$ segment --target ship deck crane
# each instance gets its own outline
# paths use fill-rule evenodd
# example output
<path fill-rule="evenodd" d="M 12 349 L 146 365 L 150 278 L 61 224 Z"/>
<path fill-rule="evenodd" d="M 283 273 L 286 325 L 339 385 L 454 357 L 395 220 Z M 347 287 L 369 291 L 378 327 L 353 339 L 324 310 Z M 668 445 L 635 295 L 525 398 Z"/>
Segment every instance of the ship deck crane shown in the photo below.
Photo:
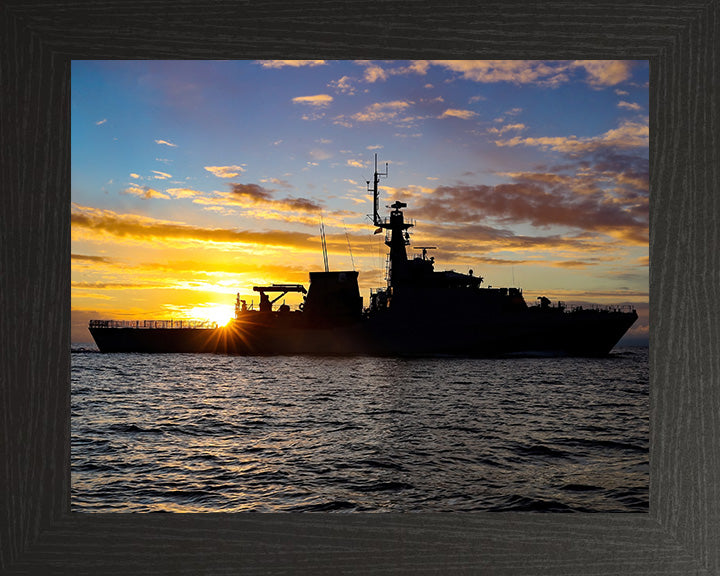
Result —
<path fill-rule="evenodd" d="M 260 293 L 260 311 L 271 311 L 272 307 L 272 304 L 284 296 L 289 292 L 300 292 L 307 295 L 307 291 L 303 285 L 299 284 L 273 284 L 270 286 L 254 286 L 252 290 Z M 278 296 L 271 300 L 267 293 L 270 292 L 281 292 Z"/>

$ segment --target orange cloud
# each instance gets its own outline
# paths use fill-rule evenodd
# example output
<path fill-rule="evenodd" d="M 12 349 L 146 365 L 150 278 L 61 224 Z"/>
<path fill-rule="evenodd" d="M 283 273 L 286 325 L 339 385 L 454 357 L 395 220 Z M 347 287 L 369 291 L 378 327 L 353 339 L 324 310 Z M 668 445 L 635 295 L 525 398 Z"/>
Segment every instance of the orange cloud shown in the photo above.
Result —
<path fill-rule="evenodd" d="M 386 80 L 388 76 L 387 72 L 384 69 L 377 65 L 371 64 L 366 67 L 364 74 L 364 80 L 370 83 L 373 83 L 379 80 Z"/>
<path fill-rule="evenodd" d="M 542 86 L 556 87 L 570 80 L 570 76 L 576 69 L 582 69 L 586 72 L 588 84 L 595 87 L 613 86 L 630 78 L 631 62 L 611 60 L 605 61 L 539 61 L 517 60 L 486 60 L 482 61 L 464 60 L 437 60 L 432 63 L 461 74 L 464 79 L 483 83 L 506 82 L 517 84 L 534 84 Z"/>
<path fill-rule="evenodd" d="M 191 189 L 185 188 L 170 188 L 165 190 L 165 192 L 175 198 L 189 198 L 203 195 L 203 192 Z"/>
<path fill-rule="evenodd" d="M 554 266 L 565 268 L 571 268 L 575 269 L 580 268 L 585 268 L 591 265 L 591 263 L 586 261 L 570 260 L 566 261 L 561 261 L 553 263 Z"/>
<path fill-rule="evenodd" d="M 135 267 L 156 272 L 158 271 L 187 274 L 197 274 L 201 273 L 209 277 L 219 274 L 255 274 L 260 273 L 273 277 L 294 281 L 301 277 L 307 278 L 307 271 L 306 267 L 299 265 L 294 266 L 273 264 L 266 261 L 261 263 L 252 262 L 245 259 L 240 271 L 234 263 L 210 261 L 206 260 L 176 260 L 161 262 L 145 262 Z"/>
<path fill-rule="evenodd" d="M 623 149 L 649 146 L 649 124 L 625 120 L 618 128 L 610 130 L 598 136 L 581 138 L 573 135 L 569 136 L 547 137 L 524 137 L 517 136 L 507 140 L 496 140 L 495 145 L 502 147 L 512 147 L 520 145 L 540 147 L 545 150 L 551 150 L 571 154 L 585 153 L 610 148 Z"/>
<path fill-rule="evenodd" d="M 111 263 L 112 259 L 105 257 L 89 255 L 71 254 L 71 260 L 74 261 L 96 263 Z"/>
<path fill-rule="evenodd" d="M 259 180 L 262 181 L 260 182 L 273 184 L 282 188 L 290 189 L 294 187 L 291 183 L 286 180 L 276 178 L 272 177 L 271 178 L 263 179 Z"/>
<path fill-rule="evenodd" d="M 124 194 L 125 193 L 141 197 L 145 199 L 157 198 L 164 199 L 169 199 L 170 197 L 168 195 L 146 186 L 141 187 L 135 186 L 130 186 L 124 190 Z"/>
<path fill-rule="evenodd" d="M 403 72 L 411 73 L 415 73 L 421 75 L 425 75 L 430 67 L 430 61 L 416 60 L 411 63 L 408 67 L 402 68 Z"/>
<path fill-rule="evenodd" d="M 466 60 L 438 60 L 431 63 L 442 66 L 452 71 L 460 73 L 464 79 L 482 83 L 509 82 L 516 84 L 526 84 L 530 83 L 549 86 L 556 86 L 568 81 L 569 63 L 555 62 L 512 60 L 484 60 L 480 61 Z"/>
<path fill-rule="evenodd" d="M 392 101 L 388 102 L 383 102 L 375 103 L 367 107 L 361 112 L 352 115 L 351 119 L 361 122 L 385 122 L 396 119 L 401 112 L 411 106 L 412 102 L 398 101 Z"/>
<path fill-rule="evenodd" d="M 627 61 L 610 60 L 604 61 L 589 60 L 585 61 L 541 61 L 519 60 L 456 60 L 412 61 L 408 66 L 393 66 L 386 63 L 382 65 L 372 61 L 360 60 L 355 63 L 365 67 L 363 74 L 364 81 L 370 83 L 387 80 L 391 76 L 412 74 L 425 75 L 431 65 L 443 67 L 459 74 L 466 80 L 484 83 L 507 82 L 515 84 L 532 84 L 554 88 L 569 81 L 571 76 L 580 70 L 585 72 L 587 84 L 597 88 L 616 85 L 630 78 L 632 63 Z M 338 80 L 333 86 L 340 89 Z"/>
<path fill-rule="evenodd" d="M 134 289 L 163 288 L 168 287 L 164 284 L 129 283 L 117 282 L 71 282 L 71 287 L 74 289 L 85 289 L 122 290 L 130 288 Z"/>
<path fill-rule="evenodd" d="M 464 119 L 470 119 L 478 115 L 476 112 L 468 110 L 450 109 L 446 109 L 438 118 L 446 118 L 450 117 Z"/>
<path fill-rule="evenodd" d="M 231 178 L 236 176 L 245 171 L 244 167 L 237 165 L 231 165 L 229 166 L 205 166 L 204 169 L 210 172 L 216 176 L 222 178 Z"/>
<path fill-rule="evenodd" d="M 131 214 L 119 214 L 113 211 L 75 205 L 71 214 L 71 225 L 74 230 L 85 230 L 94 234 L 102 233 L 117 237 L 123 237 L 146 241 L 162 240 L 171 241 L 175 240 L 226 243 L 255 244 L 316 250 L 316 242 L 306 233 L 286 231 L 254 231 L 218 228 L 205 228 L 177 222 L 160 220 Z"/>
<path fill-rule="evenodd" d="M 257 248 L 248 246 L 244 251 L 242 247 L 233 248 L 233 256 L 229 260 L 226 251 L 213 252 L 208 250 L 203 252 L 203 258 L 195 260 L 181 259 L 170 259 L 140 262 L 135 262 L 131 252 L 126 253 L 127 258 L 121 261 L 102 257 L 90 256 L 77 258 L 73 257 L 73 277 L 72 288 L 84 291 L 82 297 L 88 297 L 88 291 L 99 289 L 146 288 L 172 288 L 211 284 L 223 287 L 232 286 L 244 283 L 241 279 L 250 275 L 295 282 L 307 281 L 308 266 L 295 259 L 293 265 L 277 264 L 268 261 L 268 255 L 257 257 Z M 281 258 L 286 259 L 287 249 L 281 249 Z M 82 281 L 75 278 L 82 276 Z M 315 243 L 319 247 L 319 239 Z M 107 281 L 110 276 L 113 280 Z"/>
<path fill-rule="evenodd" d="M 525 125 L 521 123 L 515 124 L 510 124 L 500 127 L 501 128 L 492 127 L 488 129 L 488 133 L 494 134 L 501 135 L 509 131 L 520 131 L 526 129 Z"/>
<path fill-rule="evenodd" d="M 389 76 L 414 74 L 421 75 L 425 75 L 430 68 L 430 62 L 422 60 L 412 61 L 408 66 L 387 66 L 384 68 L 374 62 L 368 61 L 356 61 L 356 63 L 366 67 L 363 76 L 364 80 L 369 83 L 373 83 L 386 80 Z"/>
<path fill-rule="evenodd" d="M 626 80 L 630 77 L 631 62 L 614 60 L 586 60 L 573 62 L 573 67 L 583 68 L 586 72 L 588 76 L 588 83 L 592 86 L 600 87 L 616 85 Z"/>
<path fill-rule="evenodd" d="M 305 104 L 318 107 L 324 107 L 328 105 L 333 101 L 333 97 L 329 95 L 325 94 L 319 94 L 317 95 L 296 97 L 292 98 L 292 102 L 301 104 Z"/>
<path fill-rule="evenodd" d="M 640 104 L 636 103 L 632 103 L 624 101 L 620 101 L 618 104 L 618 107 L 635 111 L 639 111 L 643 109 L 643 108 Z"/>
<path fill-rule="evenodd" d="M 329 82 L 329 86 L 336 89 L 339 93 L 350 95 L 355 95 L 356 90 L 352 83 L 352 79 L 347 76 L 343 76 L 338 80 Z"/>
<path fill-rule="evenodd" d="M 164 140 L 155 140 L 156 143 L 160 145 L 165 145 L 171 147 L 177 147 L 177 145 L 168 141 Z"/>
<path fill-rule="evenodd" d="M 396 188 L 398 187 L 386 186 L 383 187 L 384 192 L 392 198 L 413 199 L 422 197 L 424 195 L 431 194 L 434 190 L 434 188 L 420 186 L 418 185 L 410 185 L 404 187 Z"/>

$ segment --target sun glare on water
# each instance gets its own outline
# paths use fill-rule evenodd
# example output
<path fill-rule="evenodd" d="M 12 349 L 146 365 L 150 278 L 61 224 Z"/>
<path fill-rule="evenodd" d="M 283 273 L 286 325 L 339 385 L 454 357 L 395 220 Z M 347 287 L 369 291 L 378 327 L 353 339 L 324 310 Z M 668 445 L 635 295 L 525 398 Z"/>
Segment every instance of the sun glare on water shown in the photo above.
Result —
<path fill-rule="evenodd" d="M 215 323 L 219 326 L 226 326 L 234 316 L 234 307 L 230 305 L 209 305 L 207 306 L 197 306 L 188 310 L 188 315 L 195 319 L 206 320 Z"/>

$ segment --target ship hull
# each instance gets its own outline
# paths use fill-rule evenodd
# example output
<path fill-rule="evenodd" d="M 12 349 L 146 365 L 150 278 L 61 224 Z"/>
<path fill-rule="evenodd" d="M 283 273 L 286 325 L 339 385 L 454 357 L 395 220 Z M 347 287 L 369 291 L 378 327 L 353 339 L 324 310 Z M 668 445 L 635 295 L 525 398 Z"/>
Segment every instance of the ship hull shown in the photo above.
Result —
<path fill-rule="evenodd" d="M 264 355 L 279 354 L 413 356 L 451 355 L 475 357 L 540 354 L 582 356 L 603 356 L 608 354 L 637 318 L 636 312 L 588 311 L 571 313 L 542 310 L 538 308 L 519 314 L 461 322 L 436 318 L 429 322 L 420 318 L 405 317 L 399 320 L 395 315 L 384 315 L 339 326 L 326 326 L 310 323 L 299 314 L 292 318 L 284 318 L 280 315 L 249 314 L 246 321 L 240 320 L 219 328 L 89 328 L 100 352 L 187 353 L 210 353 L 248 355 Z"/>

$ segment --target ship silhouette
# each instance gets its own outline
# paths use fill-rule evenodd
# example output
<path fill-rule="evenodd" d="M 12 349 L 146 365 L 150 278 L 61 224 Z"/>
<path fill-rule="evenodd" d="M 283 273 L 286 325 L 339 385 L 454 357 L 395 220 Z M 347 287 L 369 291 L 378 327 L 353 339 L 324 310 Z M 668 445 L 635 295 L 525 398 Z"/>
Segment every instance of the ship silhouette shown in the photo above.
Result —
<path fill-rule="evenodd" d="M 323 227 L 322 232 L 325 271 L 309 272 L 309 289 L 299 284 L 275 284 L 252 287 L 260 296 L 259 309 L 250 308 L 237 295 L 234 318 L 224 327 L 196 321 L 144 320 L 131 321 L 91 320 L 88 328 L 101 352 L 212 353 L 248 355 L 288 354 L 414 356 L 439 355 L 481 357 L 538 355 L 606 356 L 637 319 L 637 312 L 628 306 L 568 307 L 542 296 L 532 306 L 527 304 L 520 289 L 483 286 L 483 277 L 451 271 L 436 271 L 434 258 L 427 253 L 435 246 L 418 246 L 419 254 L 408 258 L 409 230 L 415 224 L 404 219 L 405 202 L 395 201 L 387 218 L 381 218 L 378 211 L 379 198 L 378 183 L 389 171 L 378 172 L 376 155 L 373 185 L 367 189 L 373 192 L 372 222 L 376 233 L 385 233 L 385 244 L 389 247 L 386 287 L 371 291 L 368 306 L 364 307 L 359 288 L 357 271 L 332 271 L 328 270 Z M 304 294 L 303 302 L 295 311 L 285 304 L 272 308 L 275 303 L 291 291 Z"/>

